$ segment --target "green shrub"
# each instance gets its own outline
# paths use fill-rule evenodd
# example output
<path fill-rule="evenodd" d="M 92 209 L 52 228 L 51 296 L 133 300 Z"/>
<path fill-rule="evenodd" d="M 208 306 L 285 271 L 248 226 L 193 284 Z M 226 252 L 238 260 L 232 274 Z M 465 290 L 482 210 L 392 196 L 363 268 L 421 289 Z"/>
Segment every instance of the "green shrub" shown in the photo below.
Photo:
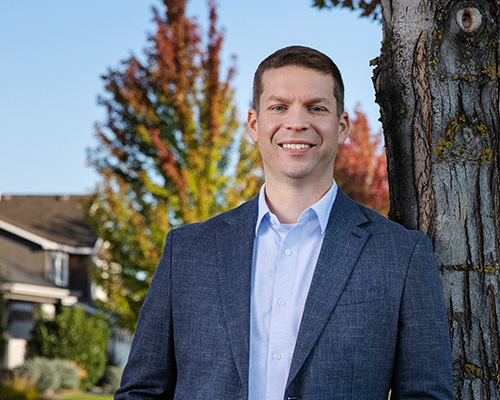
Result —
<path fill-rule="evenodd" d="M 48 390 L 75 389 L 79 387 L 80 380 L 79 369 L 75 364 L 67 360 L 55 359 L 50 359 L 39 357 L 28 360 L 22 365 L 15 370 L 20 376 L 25 377 L 40 391 L 44 392 Z"/>
<path fill-rule="evenodd" d="M 113 394 L 119 388 L 122 374 L 123 373 L 123 369 L 119 367 L 115 366 L 107 366 L 103 376 L 99 382 L 99 386 L 103 389 L 104 393 L 109 394 Z"/>
<path fill-rule="evenodd" d="M 63 307 L 62 312 L 58 314 L 54 320 L 49 320 L 42 318 L 37 319 L 32 334 L 32 339 L 28 345 L 28 356 L 40 356 L 50 358 L 59 358 L 67 360 L 74 360 L 86 374 L 80 382 L 80 388 L 84 390 L 92 388 L 104 374 L 107 357 L 107 346 L 110 334 L 109 324 L 105 317 L 99 313 L 91 315 L 78 306 Z"/>
<path fill-rule="evenodd" d="M 48 362 L 48 360 L 43 358 L 37 357 L 26 361 L 26 362 L 15 370 L 23 376 L 27 376 L 40 392 L 44 392 L 48 390 L 54 390 L 58 388 L 59 384 L 59 378 L 52 363 Z"/>
<path fill-rule="evenodd" d="M 59 387 L 56 389 L 78 389 L 80 382 L 80 378 L 79 369 L 76 364 L 70 361 L 66 360 L 58 359 L 49 360 L 53 365 L 56 374 L 59 378 Z"/>

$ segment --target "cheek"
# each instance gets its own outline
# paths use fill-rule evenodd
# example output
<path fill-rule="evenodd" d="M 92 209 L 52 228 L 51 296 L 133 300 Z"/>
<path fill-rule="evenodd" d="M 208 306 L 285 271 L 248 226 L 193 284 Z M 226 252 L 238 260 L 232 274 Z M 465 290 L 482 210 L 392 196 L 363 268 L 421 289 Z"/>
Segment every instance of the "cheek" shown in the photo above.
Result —
<path fill-rule="evenodd" d="M 267 125 L 265 130 L 260 134 L 259 140 L 264 141 L 270 145 L 277 141 L 280 137 L 279 132 L 279 125 L 269 125 L 271 124 Z"/>
<path fill-rule="evenodd" d="M 345 139 L 344 135 L 339 135 L 339 127 L 338 125 L 330 126 L 332 125 L 324 127 L 323 133 L 324 132 L 326 133 L 322 136 L 328 141 L 332 144 L 330 145 L 337 147 L 337 145 L 342 143 Z"/>

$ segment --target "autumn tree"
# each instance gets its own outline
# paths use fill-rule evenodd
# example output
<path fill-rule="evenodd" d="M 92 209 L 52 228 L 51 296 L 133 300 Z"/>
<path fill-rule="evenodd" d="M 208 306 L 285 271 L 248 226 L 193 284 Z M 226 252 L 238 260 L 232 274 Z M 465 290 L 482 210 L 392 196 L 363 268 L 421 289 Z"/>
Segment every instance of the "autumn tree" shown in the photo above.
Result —
<path fill-rule="evenodd" d="M 107 113 L 106 121 L 97 125 L 95 133 L 101 145 L 90 151 L 89 158 L 103 178 L 89 210 L 89 222 L 104 243 L 101 259 L 96 262 L 94 277 L 107 296 L 106 305 L 119 314 L 121 325 L 133 330 L 144 298 L 161 253 L 166 233 L 171 229 L 182 224 L 205 220 L 249 198 L 258 191 L 262 175 L 256 149 L 246 139 L 241 137 L 231 83 L 234 67 L 222 79 L 220 52 L 224 37 L 217 26 L 217 17 L 215 3 L 209 0 L 209 26 L 206 40 L 202 38 L 199 26 L 185 15 L 186 0 L 163 0 L 164 13 L 154 9 L 155 32 L 150 38 L 143 59 L 133 56 L 123 62 L 119 68 L 109 70 L 103 77 L 106 93 L 99 100 Z"/>
<path fill-rule="evenodd" d="M 334 174 L 335 180 L 347 195 L 358 202 L 386 215 L 389 210 L 389 198 L 386 157 L 382 145 L 382 131 L 372 134 L 366 116 L 357 108 L 355 112 L 355 118 L 351 120 L 351 127 L 348 138 L 344 144 L 339 146 L 335 163 Z"/>
<path fill-rule="evenodd" d="M 457 399 L 496 399 L 500 397 L 500 336 L 498 316 L 499 304 L 500 214 L 500 129 L 499 90 L 500 86 L 499 41 L 500 3 L 496 0 L 375 0 L 370 3 L 380 3 L 379 13 L 382 22 L 383 40 L 380 57 L 372 63 L 377 65 L 373 78 L 384 131 L 387 155 L 392 217 L 407 227 L 423 231 L 434 241 L 436 258 L 441 272 L 452 342 L 455 395 Z M 350 2 L 355 9 L 368 2 L 326 0 L 317 2 L 335 6 Z"/>

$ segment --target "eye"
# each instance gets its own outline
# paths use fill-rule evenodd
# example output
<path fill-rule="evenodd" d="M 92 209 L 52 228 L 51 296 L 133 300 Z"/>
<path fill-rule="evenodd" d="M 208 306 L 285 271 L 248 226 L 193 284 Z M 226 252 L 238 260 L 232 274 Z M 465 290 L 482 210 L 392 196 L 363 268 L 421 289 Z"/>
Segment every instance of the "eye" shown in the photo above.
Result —
<path fill-rule="evenodd" d="M 310 107 L 310 110 L 313 112 L 320 112 L 326 110 L 322 107 L 318 106 L 314 106 Z"/>
<path fill-rule="evenodd" d="M 285 107 L 281 105 L 274 105 L 276 106 L 272 106 L 271 109 L 275 111 L 284 111 L 285 109 Z"/>

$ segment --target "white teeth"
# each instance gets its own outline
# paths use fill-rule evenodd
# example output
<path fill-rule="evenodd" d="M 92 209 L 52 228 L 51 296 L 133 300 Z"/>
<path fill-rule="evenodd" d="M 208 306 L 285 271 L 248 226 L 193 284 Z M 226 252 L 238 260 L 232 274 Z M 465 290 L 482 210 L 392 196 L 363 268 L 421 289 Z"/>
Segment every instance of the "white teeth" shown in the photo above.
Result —
<path fill-rule="evenodd" d="M 282 144 L 282 147 L 289 149 L 300 149 L 309 148 L 312 146 L 308 144 L 298 144 L 292 143 L 290 144 Z"/>

